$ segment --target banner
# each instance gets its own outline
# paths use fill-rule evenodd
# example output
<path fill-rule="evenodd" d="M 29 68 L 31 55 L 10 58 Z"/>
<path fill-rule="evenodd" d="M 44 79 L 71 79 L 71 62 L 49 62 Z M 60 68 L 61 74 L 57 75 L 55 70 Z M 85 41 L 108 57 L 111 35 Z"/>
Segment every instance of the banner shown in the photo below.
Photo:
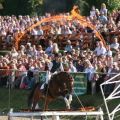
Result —
<path fill-rule="evenodd" d="M 81 95 L 86 93 L 87 91 L 87 79 L 85 74 L 83 73 L 71 73 L 71 74 L 73 77 L 75 81 L 74 82 L 74 91 L 73 95 L 77 94 L 75 95 Z M 45 81 L 46 73 L 47 72 L 40 72 L 39 75 L 39 80 L 43 82 Z"/>

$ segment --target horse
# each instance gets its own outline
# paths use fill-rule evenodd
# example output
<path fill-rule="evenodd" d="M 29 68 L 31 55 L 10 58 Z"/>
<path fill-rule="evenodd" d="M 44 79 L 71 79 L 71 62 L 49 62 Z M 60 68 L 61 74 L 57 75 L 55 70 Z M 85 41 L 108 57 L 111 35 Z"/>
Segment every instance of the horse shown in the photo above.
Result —
<path fill-rule="evenodd" d="M 71 74 L 67 72 L 59 72 L 57 73 L 52 75 L 48 83 L 47 88 L 45 93 L 44 90 L 45 92 L 45 87 L 42 89 L 40 89 L 40 88 L 42 84 L 37 83 L 34 87 L 30 94 L 29 93 L 28 102 L 28 106 L 32 108 L 32 110 L 35 110 L 37 104 L 39 100 L 44 100 L 45 104 L 44 105 L 44 110 L 48 110 L 48 107 L 49 103 L 53 101 L 57 98 L 61 96 L 63 97 L 66 104 L 66 108 L 69 109 L 70 109 L 70 105 L 72 101 L 72 96 L 73 88 L 74 80 Z"/>

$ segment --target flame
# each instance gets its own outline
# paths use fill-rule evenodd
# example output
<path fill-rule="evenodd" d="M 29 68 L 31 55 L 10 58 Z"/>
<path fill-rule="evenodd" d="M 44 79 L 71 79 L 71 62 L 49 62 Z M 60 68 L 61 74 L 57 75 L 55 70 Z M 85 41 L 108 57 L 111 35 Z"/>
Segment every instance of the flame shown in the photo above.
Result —
<path fill-rule="evenodd" d="M 61 15 L 51 16 L 47 18 L 45 18 L 40 21 L 39 21 L 31 26 L 21 33 L 19 33 L 16 35 L 15 36 L 15 46 L 17 50 L 18 48 L 19 42 L 20 42 L 22 37 L 29 31 L 30 31 L 41 24 L 42 23 L 44 23 L 54 21 L 61 21 L 62 24 L 62 20 L 65 20 L 63 19 L 68 20 L 72 20 L 76 19 L 80 22 L 79 23 L 86 27 L 90 27 L 93 31 L 94 30 L 96 37 L 98 37 L 103 43 L 105 47 L 106 45 L 105 41 L 101 34 L 97 31 L 94 25 L 86 20 L 86 17 L 80 15 L 79 12 L 80 14 L 78 7 L 76 6 L 74 6 L 71 12 L 71 15 L 67 16 L 65 15 Z"/>

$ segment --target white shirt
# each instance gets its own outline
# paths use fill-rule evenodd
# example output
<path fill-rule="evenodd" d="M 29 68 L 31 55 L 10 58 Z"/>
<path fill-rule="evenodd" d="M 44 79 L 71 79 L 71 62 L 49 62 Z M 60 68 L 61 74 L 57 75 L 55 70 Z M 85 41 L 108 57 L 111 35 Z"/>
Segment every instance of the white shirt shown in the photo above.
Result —
<path fill-rule="evenodd" d="M 72 66 L 69 70 L 69 72 L 77 72 L 77 70 L 75 66 Z"/>
<path fill-rule="evenodd" d="M 43 30 L 38 30 L 37 33 L 37 35 L 43 35 Z"/>
<path fill-rule="evenodd" d="M 104 47 L 100 48 L 102 47 L 96 47 L 94 51 L 94 53 L 95 51 L 97 56 L 102 55 L 104 55 L 106 52 L 106 48 Z"/>
<path fill-rule="evenodd" d="M 31 34 L 33 35 L 37 35 L 38 33 L 38 31 L 34 29 L 33 29 Z"/>
<path fill-rule="evenodd" d="M 46 48 L 45 53 L 49 55 L 52 53 L 53 47 L 54 46 L 50 46 Z"/>
<path fill-rule="evenodd" d="M 91 10 L 90 13 L 90 17 L 96 16 L 96 11 L 95 10 Z"/>
<path fill-rule="evenodd" d="M 118 49 L 119 47 L 119 43 L 112 43 L 110 46 L 111 48 Z"/>
<path fill-rule="evenodd" d="M 112 51 L 110 50 L 108 51 L 106 51 L 105 55 L 110 56 L 112 56 Z"/>
<path fill-rule="evenodd" d="M 92 80 L 93 77 L 95 72 L 97 71 L 95 69 L 92 65 L 91 67 L 87 67 L 84 72 L 86 73 L 90 73 L 88 80 L 89 78 L 89 81 Z"/>

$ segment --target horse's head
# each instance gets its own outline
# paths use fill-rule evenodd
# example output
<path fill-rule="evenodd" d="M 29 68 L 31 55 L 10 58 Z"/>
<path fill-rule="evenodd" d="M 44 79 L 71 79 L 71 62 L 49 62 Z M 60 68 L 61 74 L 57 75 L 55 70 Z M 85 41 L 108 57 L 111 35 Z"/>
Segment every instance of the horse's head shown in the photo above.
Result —
<path fill-rule="evenodd" d="M 65 90 L 66 88 L 69 94 L 70 93 L 71 94 L 73 90 L 74 79 L 70 73 L 66 72 L 60 72 L 59 74 L 58 72 L 58 77 L 60 81 L 60 83 L 65 85 L 66 86 Z"/>

